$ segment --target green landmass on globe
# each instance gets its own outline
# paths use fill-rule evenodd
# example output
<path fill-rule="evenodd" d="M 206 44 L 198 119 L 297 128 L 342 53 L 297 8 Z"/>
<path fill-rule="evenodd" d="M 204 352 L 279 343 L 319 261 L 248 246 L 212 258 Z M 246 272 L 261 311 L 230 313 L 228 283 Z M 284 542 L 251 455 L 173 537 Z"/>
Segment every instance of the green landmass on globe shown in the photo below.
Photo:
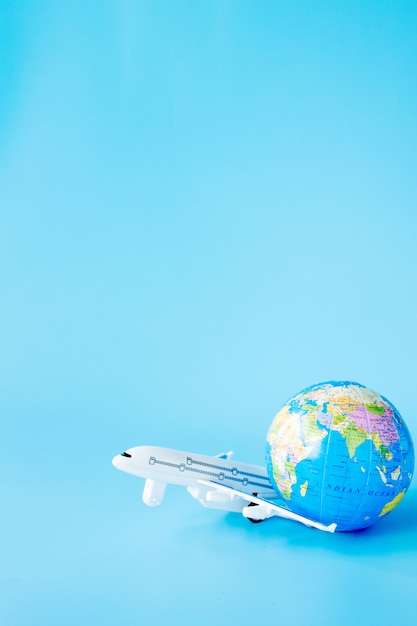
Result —
<path fill-rule="evenodd" d="M 326 524 L 336 523 L 338 531 L 356 530 L 370 526 L 395 508 L 403 498 L 411 482 L 414 468 L 414 449 L 409 431 L 399 412 L 389 401 L 378 393 L 356 382 L 330 381 L 307 388 L 288 400 L 275 417 L 267 434 L 266 461 L 270 480 L 292 511 Z"/>

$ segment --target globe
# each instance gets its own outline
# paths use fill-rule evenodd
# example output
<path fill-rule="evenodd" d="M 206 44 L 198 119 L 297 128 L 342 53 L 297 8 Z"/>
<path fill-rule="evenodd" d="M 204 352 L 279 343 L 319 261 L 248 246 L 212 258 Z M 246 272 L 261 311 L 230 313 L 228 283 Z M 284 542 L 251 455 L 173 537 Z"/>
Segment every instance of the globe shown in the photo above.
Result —
<path fill-rule="evenodd" d="M 403 498 L 410 484 L 414 468 L 414 448 L 407 426 L 396 408 L 380 394 L 356 382 L 331 381 L 315 385 L 305 389 L 290 399 L 276 415 L 267 433 L 266 462 L 270 480 L 291 511 L 326 524 L 337 523 L 337 531 L 352 531 L 370 526 L 395 508 Z"/>

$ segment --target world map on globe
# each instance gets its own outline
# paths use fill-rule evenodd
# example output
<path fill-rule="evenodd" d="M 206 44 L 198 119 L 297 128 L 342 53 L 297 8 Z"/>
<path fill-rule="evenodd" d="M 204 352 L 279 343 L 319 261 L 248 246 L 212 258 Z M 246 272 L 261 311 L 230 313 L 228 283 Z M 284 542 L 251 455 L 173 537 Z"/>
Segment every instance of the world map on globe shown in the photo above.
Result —
<path fill-rule="evenodd" d="M 331 381 L 309 387 L 288 400 L 275 417 L 267 434 L 266 463 L 270 480 L 292 511 L 325 524 L 336 523 L 338 531 L 356 530 L 370 526 L 395 508 L 403 498 L 410 484 L 414 468 L 414 448 L 407 426 L 396 408 L 386 398 L 357 382 Z"/>

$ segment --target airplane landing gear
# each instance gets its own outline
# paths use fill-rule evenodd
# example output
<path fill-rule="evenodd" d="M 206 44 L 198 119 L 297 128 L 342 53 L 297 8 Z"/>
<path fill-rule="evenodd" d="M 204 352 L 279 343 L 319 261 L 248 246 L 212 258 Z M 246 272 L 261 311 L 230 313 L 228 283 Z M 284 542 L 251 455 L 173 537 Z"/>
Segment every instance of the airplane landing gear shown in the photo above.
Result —
<path fill-rule="evenodd" d="M 256 524 L 264 521 L 264 519 L 257 519 L 248 517 L 247 519 L 252 523 Z M 253 507 L 260 506 L 254 502 L 250 502 L 247 506 L 249 509 L 249 507 Z M 251 494 L 256 497 L 258 494 L 256 493 Z"/>

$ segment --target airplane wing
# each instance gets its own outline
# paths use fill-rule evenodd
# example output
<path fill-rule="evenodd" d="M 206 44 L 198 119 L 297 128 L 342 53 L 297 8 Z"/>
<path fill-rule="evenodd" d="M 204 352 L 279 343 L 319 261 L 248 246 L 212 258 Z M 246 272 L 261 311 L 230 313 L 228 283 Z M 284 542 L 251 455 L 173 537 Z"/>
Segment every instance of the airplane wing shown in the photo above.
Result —
<path fill-rule="evenodd" d="M 335 523 L 328 525 L 315 521 L 295 513 L 286 508 L 273 502 L 215 482 L 199 479 L 197 482 L 213 490 L 217 490 L 221 493 L 227 494 L 229 498 L 234 499 L 243 500 L 250 503 L 241 509 L 242 515 L 252 521 L 260 521 L 275 516 L 284 518 L 299 522 L 307 526 L 312 527 L 327 532 L 334 533 L 337 526 Z"/>

